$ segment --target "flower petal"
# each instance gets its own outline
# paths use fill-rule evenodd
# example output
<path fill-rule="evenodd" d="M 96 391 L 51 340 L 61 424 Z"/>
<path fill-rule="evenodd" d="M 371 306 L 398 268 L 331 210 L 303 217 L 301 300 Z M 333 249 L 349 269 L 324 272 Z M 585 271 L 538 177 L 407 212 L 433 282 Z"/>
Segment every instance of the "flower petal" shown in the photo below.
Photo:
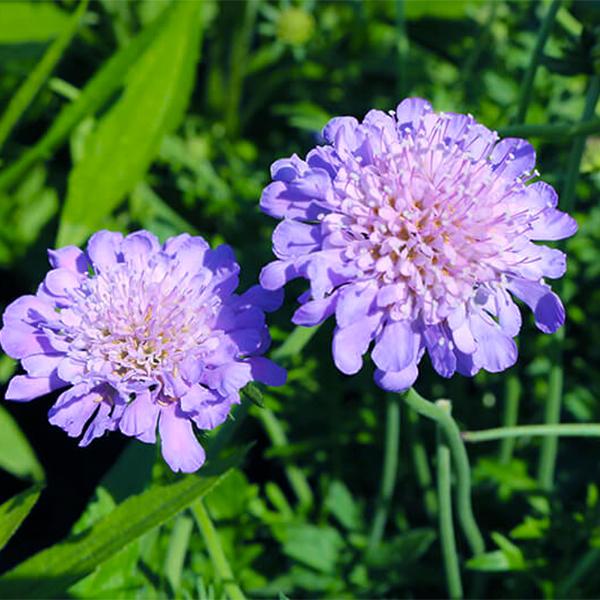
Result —
<path fill-rule="evenodd" d="M 178 412 L 175 406 L 164 407 L 160 412 L 159 425 L 159 432 L 161 440 L 162 456 L 173 471 L 178 472 L 191 473 L 200 468 L 205 461 L 205 452 L 195 437 L 191 423 L 188 419 Z"/>

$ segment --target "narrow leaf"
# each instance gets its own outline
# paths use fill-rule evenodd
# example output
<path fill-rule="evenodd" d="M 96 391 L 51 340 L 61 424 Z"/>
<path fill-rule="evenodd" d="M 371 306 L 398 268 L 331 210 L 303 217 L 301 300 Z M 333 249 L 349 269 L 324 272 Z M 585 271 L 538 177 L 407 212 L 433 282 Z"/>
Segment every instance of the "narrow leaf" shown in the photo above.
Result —
<path fill-rule="evenodd" d="M 26 171 L 38 161 L 48 158 L 57 147 L 61 145 L 75 126 L 85 117 L 96 112 L 114 95 L 115 91 L 122 87 L 124 79 L 130 68 L 151 43 L 163 26 L 164 20 L 171 13 L 171 8 L 167 8 L 164 15 L 158 18 L 129 44 L 112 56 L 87 84 L 75 101 L 63 108 L 47 132 L 33 147 L 28 150 L 14 163 L 0 173 L 0 191 L 5 190 L 19 182 Z"/>
<path fill-rule="evenodd" d="M 136 64 L 122 98 L 114 105 L 91 135 L 82 159 L 73 169 L 69 178 L 68 192 L 59 228 L 57 246 L 80 243 L 100 224 L 136 185 L 146 172 L 158 151 L 164 134 L 177 125 L 184 111 L 191 93 L 199 47 L 200 26 L 199 15 L 202 4 L 197 2 L 176 3 L 175 9 L 161 33 Z"/>
<path fill-rule="evenodd" d="M 82 0 L 62 32 L 50 46 L 41 60 L 30 74 L 22 85 L 12 97 L 5 111 L 0 119 L 0 149 L 14 126 L 25 111 L 54 68 L 77 31 L 82 16 L 88 4 L 88 0 Z"/>
<path fill-rule="evenodd" d="M 29 478 L 35 481 L 43 481 L 45 477 L 44 471 L 28 441 L 16 422 L 10 414 L 4 407 L 0 406 L 0 468 L 1 468 L 20 478 Z"/>
<path fill-rule="evenodd" d="M 6 1 L 0 3 L 0 44 L 8 44 L 44 42 L 54 38 L 63 31 L 69 20 L 69 14 L 50 2 L 32 2 L 20 0 Z"/>
<path fill-rule="evenodd" d="M 34 486 L 15 496 L 0 506 L 0 550 L 4 547 L 30 512 L 36 503 L 41 493 L 41 486 Z"/>
<path fill-rule="evenodd" d="M 140 495 L 131 497 L 118 506 L 107 516 L 96 523 L 88 530 L 37 554 L 19 565 L 0 578 L 0 597 L 38 598 L 60 595 L 71 585 L 85 576 L 128 544 L 148 531 L 170 519 L 197 499 L 205 496 L 229 471 L 218 476 L 205 478 L 201 475 L 187 476 L 170 485 L 156 486 Z"/>

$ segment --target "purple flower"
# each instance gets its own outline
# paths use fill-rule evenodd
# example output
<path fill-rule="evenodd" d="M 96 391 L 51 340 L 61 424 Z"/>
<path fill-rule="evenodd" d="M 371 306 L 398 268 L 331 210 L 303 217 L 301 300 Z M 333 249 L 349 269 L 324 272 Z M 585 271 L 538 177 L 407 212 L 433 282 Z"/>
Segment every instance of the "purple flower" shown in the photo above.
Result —
<path fill-rule="evenodd" d="M 412 386 L 418 374 L 418 363 L 426 350 L 437 373 L 449 378 L 455 371 L 471 376 L 481 369 L 498 373 L 515 363 L 518 351 L 513 339 L 521 328 L 521 315 L 512 297 L 520 299 L 532 309 L 538 329 L 551 334 L 564 322 L 564 307 L 544 279 L 562 277 L 567 264 L 561 251 L 533 243 L 537 240 L 558 240 L 576 233 L 576 221 L 556 209 L 557 196 L 552 187 L 541 181 L 525 185 L 534 176 L 535 152 L 528 142 L 518 139 L 502 139 L 467 115 L 433 112 L 430 104 L 420 99 L 406 99 L 390 115 L 373 109 L 361 123 L 351 117 L 333 118 L 322 131 L 327 145 L 312 149 L 304 161 L 295 155 L 272 164 L 273 182 L 262 192 L 261 207 L 268 214 L 282 220 L 273 233 L 273 248 L 278 260 L 264 267 L 260 284 L 275 291 L 296 276 L 310 280 L 310 289 L 298 299 L 301 304 L 293 319 L 296 324 L 314 326 L 335 313 L 337 325 L 333 340 L 333 357 L 338 368 L 345 374 L 357 373 L 372 341 L 376 383 L 387 390 L 400 391 Z"/>
<path fill-rule="evenodd" d="M 193 472 L 203 464 L 205 455 L 194 434 L 192 423 L 201 429 L 213 429 L 226 419 L 232 404 L 240 402 L 239 389 L 253 379 L 269 385 L 282 385 L 285 380 L 285 371 L 262 356 L 271 342 L 263 313 L 278 308 L 282 295 L 254 286 L 242 295 L 236 295 L 239 267 L 230 246 L 222 245 L 212 251 L 204 239 L 185 234 L 169 239 L 162 247 L 153 235 L 142 230 L 127 236 L 102 230 L 90 238 L 86 253 L 71 245 L 48 253 L 52 267 L 35 295 L 23 296 L 6 307 L 0 343 L 7 354 L 20 361 L 28 374 L 15 376 L 9 383 L 6 400 L 26 401 L 68 386 L 48 413 L 50 422 L 63 428 L 73 438 L 83 434 L 80 445 L 85 446 L 108 430 L 116 430 L 150 444 L 155 442 L 158 425 L 164 459 L 174 471 Z"/>

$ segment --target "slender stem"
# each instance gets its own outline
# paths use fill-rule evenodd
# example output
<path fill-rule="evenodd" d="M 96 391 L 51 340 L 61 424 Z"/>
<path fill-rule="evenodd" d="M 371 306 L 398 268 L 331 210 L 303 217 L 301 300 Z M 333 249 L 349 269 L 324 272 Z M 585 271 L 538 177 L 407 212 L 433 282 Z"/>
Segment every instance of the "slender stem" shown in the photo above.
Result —
<path fill-rule="evenodd" d="M 521 390 L 521 385 L 518 376 L 514 373 L 509 375 L 506 382 L 504 411 L 503 422 L 503 428 L 509 428 L 517 425 Z M 506 464 L 510 462 L 514 450 L 515 442 L 515 438 L 504 438 L 501 445 L 499 459 L 501 464 Z"/>
<path fill-rule="evenodd" d="M 533 88 L 534 79 L 543 51 L 546 42 L 561 4 L 561 0 L 553 0 L 542 22 L 531 58 L 522 80 L 521 85 L 521 93 L 519 98 L 518 107 L 515 119 L 516 122 L 524 122 L 526 119 L 527 111 L 529 106 Z"/>
<path fill-rule="evenodd" d="M 375 514 L 370 533 L 367 549 L 367 553 L 373 551 L 381 542 L 383 535 L 396 482 L 398 467 L 398 457 L 400 426 L 400 403 L 397 394 L 388 394 L 386 400 L 386 415 L 384 449 L 384 458 L 381 476 L 379 494 Z"/>
<path fill-rule="evenodd" d="M 557 138 L 563 141 L 576 136 L 594 134 L 600 132 L 600 119 L 596 118 L 589 118 L 591 119 L 576 123 L 522 124 L 510 125 L 498 129 L 499 135 L 503 137 L 534 137 Z"/>
<path fill-rule="evenodd" d="M 530 436 L 576 437 L 600 437 L 600 424 L 545 424 L 541 425 L 530 425 L 511 427 L 503 427 L 477 431 L 467 431 L 462 433 L 462 438 L 467 442 L 482 442 Z"/>
<path fill-rule="evenodd" d="M 565 336 L 565 326 L 554 337 L 551 352 L 554 358 L 550 374 L 548 399 L 545 412 L 545 424 L 559 423 L 562 402 L 563 388 L 563 364 L 562 347 Z M 570 213 L 574 209 L 576 185 L 579 177 L 580 165 L 585 145 L 585 135 L 575 137 L 571 149 L 561 201 L 561 208 Z M 558 439 L 555 435 L 543 440 L 538 467 L 538 481 L 541 488 L 548 491 L 553 488 L 555 466 L 558 447 Z M 581 121 L 586 121 L 594 115 L 597 102 L 600 95 L 600 75 L 596 74 L 590 78 L 586 99 Z"/>
<path fill-rule="evenodd" d="M 234 579 L 231 568 L 223 551 L 218 534 L 202 501 L 203 500 L 199 500 L 192 505 L 192 511 L 209 553 L 215 572 L 223 584 L 224 591 L 231 600 L 245 600 L 245 596 Z"/>
<path fill-rule="evenodd" d="M 304 475 L 300 469 L 294 465 L 289 464 L 285 464 L 284 469 L 288 480 L 298 500 L 301 510 L 307 510 L 311 508 L 313 504 L 313 496 L 312 491 Z M 252 414 L 258 418 L 261 422 L 274 447 L 283 447 L 288 445 L 288 439 L 279 421 L 274 413 L 268 408 L 259 408 L 257 407 L 252 409 Z"/>
<path fill-rule="evenodd" d="M 600 562 L 600 548 L 594 547 L 589 549 L 577 563 L 571 571 L 569 575 L 562 583 L 557 586 L 555 594 L 555 598 L 566 598 L 573 595 L 569 593 L 579 582 L 583 578 Z"/>
<path fill-rule="evenodd" d="M 409 88 L 407 78 L 407 70 L 406 65 L 409 49 L 409 44 L 406 32 L 405 15 L 405 0 L 396 0 L 395 4 L 396 10 L 396 23 L 397 45 L 397 72 L 396 89 L 398 98 L 403 98 Z"/>
<path fill-rule="evenodd" d="M 437 451 L 437 484 L 439 512 L 439 528 L 448 592 L 450 599 L 458 599 L 463 597 L 463 593 L 456 544 L 452 513 L 451 488 L 451 471 L 450 450 L 447 443 L 445 434 L 438 420 L 436 429 Z M 451 406 L 449 401 L 440 400 L 436 402 L 436 406 L 450 417 Z"/>
<path fill-rule="evenodd" d="M 421 439 L 418 427 L 418 415 L 414 410 L 408 409 L 408 415 L 410 446 L 416 477 L 423 494 L 426 513 L 431 520 L 436 516 L 438 508 L 436 494 L 432 486 L 432 477 L 427 455 L 424 445 Z"/>
<path fill-rule="evenodd" d="M 418 413 L 438 423 L 445 433 L 447 442 L 449 444 L 457 475 L 457 512 L 462 529 L 474 555 L 480 554 L 485 551 L 485 544 L 473 514 L 471 500 L 471 480 L 468 456 L 459 430 L 453 418 L 434 404 L 420 396 L 412 387 L 405 396 L 405 401 Z"/>

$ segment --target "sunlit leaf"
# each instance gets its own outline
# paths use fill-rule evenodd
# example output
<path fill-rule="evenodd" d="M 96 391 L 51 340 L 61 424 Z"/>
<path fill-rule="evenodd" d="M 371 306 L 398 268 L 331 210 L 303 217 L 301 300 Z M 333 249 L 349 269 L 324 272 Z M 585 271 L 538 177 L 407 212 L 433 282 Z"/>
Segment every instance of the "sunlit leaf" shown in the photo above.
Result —
<path fill-rule="evenodd" d="M 70 16 L 66 11 L 60 9 L 58 5 L 51 2 L 38 2 L 19 0 L 8 1 L 4 0 L 0 5 L 0 44 L 35 42 L 45 42 L 59 35 L 68 24 Z"/>
<path fill-rule="evenodd" d="M 82 242 L 112 211 L 136 185 L 146 172 L 159 149 L 163 136 L 177 125 L 187 105 L 193 85 L 201 31 L 200 12 L 202 2 L 182 2 L 177 5 L 154 42 L 137 62 L 129 75 L 128 84 L 122 96 L 101 120 L 89 138 L 82 158 L 74 167 L 69 178 L 68 194 L 62 214 L 56 246 Z"/>
<path fill-rule="evenodd" d="M 36 503 L 41 493 L 41 486 L 34 486 L 15 496 L 0 506 L 0 550 L 4 547 L 30 512 Z"/>

